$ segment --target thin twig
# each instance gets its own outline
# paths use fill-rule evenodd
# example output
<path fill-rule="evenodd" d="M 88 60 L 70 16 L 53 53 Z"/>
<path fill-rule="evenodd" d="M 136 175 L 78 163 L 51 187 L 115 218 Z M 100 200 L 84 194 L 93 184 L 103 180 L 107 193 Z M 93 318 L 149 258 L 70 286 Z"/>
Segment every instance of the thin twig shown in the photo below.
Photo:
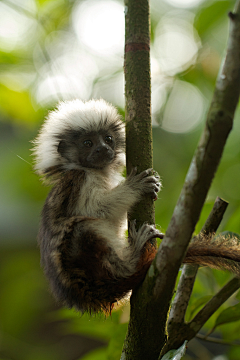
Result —
<path fill-rule="evenodd" d="M 197 334 L 196 337 L 197 338 L 198 338 L 205 341 L 218 344 L 233 346 L 240 346 L 240 342 L 239 341 L 235 341 L 231 342 L 223 340 L 224 339 L 219 339 L 211 336 L 207 336 L 206 338 L 206 336 L 201 334 Z"/>
<path fill-rule="evenodd" d="M 187 264 L 183 266 L 183 267 L 180 279 L 178 285 L 176 293 L 171 309 L 168 321 L 168 330 L 171 334 L 171 327 L 177 324 L 181 325 L 184 321 L 186 311 L 192 291 L 198 269 L 198 265 L 191 265 Z"/>

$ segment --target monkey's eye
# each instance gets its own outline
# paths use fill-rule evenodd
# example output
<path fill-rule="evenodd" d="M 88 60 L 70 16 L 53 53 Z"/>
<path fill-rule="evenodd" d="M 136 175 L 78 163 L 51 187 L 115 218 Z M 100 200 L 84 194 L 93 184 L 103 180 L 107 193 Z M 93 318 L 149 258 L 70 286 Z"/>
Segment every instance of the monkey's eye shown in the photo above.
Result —
<path fill-rule="evenodd" d="M 83 143 L 85 147 L 92 147 L 93 144 L 91 140 L 85 140 Z"/>
<path fill-rule="evenodd" d="M 108 135 L 105 137 L 105 142 L 108 144 L 112 143 L 113 139 L 112 136 Z"/>

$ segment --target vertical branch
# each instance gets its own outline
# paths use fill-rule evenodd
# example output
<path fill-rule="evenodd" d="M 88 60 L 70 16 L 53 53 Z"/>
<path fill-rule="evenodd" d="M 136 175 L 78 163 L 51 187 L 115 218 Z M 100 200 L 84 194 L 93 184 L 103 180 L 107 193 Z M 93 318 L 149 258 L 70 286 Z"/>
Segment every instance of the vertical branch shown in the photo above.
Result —
<path fill-rule="evenodd" d="M 127 173 L 129 173 L 133 167 L 137 167 L 139 173 L 148 168 L 152 168 L 152 136 L 151 113 L 151 96 L 150 73 L 150 44 L 149 5 L 148 0 L 125 0 L 125 63 L 124 67 L 125 73 L 126 123 L 126 146 L 127 168 Z M 131 219 L 137 219 L 137 227 L 144 222 L 154 223 L 154 208 L 152 199 L 146 196 L 131 213 Z"/>
<path fill-rule="evenodd" d="M 152 167 L 152 134 L 151 111 L 151 91 L 150 68 L 150 31 L 149 0 L 125 0 L 125 63 L 124 67 L 125 73 L 126 125 L 126 145 L 127 167 L 127 173 L 129 173 L 133 167 L 137 167 L 139 172 Z M 156 346 L 156 343 L 144 345 L 145 352 L 139 345 L 142 341 L 143 335 L 148 329 L 148 324 L 145 317 L 143 322 L 140 314 L 142 303 L 146 301 L 147 294 L 141 294 L 141 286 L 138 291 L 134 292 L 131 298 L 131 308 L 130 321 L 121 359 L 147 359 L 151 360 L 157 357 L 155 352 L 153 358 L 148 351 L 148 347 Z M 137 228 L 144 222 L 155 223 L 154 209 L 153 200 L 146 196 L 131 212 L 131 219 L 137 219 Z M 144 336 L 146 341 L 150 341 L 149 336 Z M 162 336 L 164 336 L 164 330 L 165 324 L 163 324 Z"/>

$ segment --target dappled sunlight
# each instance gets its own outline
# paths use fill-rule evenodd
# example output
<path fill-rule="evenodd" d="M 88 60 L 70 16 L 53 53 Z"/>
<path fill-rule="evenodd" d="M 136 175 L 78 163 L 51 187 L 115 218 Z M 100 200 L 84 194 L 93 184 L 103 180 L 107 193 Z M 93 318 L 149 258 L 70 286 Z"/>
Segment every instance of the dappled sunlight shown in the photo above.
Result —
<path fill-rule="evenodd" d="M 188 8 L 192 7 L 197 6 L 206 0 L 163 0 L 166 2 L 174 6 L 181 8 Z"/>
<path fill-rule="evenodd" d="M 11 71 L 4 72 L 1 78 L 1 83 L 15 91 L 22 91 L 30 87 L 33 97 L 33 107 L 36 109 L 47 106 L 53 106 L 57 101 L 66 99 L 79 98 L 86 100 L 92 97 L 103 97 L 124 108 L 123 92 L 123 69 L 124 27 L 124 7 L 119 2 L 111 1 L 104 1 L 100 3 L 96 1 L 81 2 L 74 4 L 72 12 L 72 23 L 67 30 L 51 31 L 47 35 L 42 25 L 45 20 L 38 23 L 32 4 L 36 2 L 28 0 L 18 4 L 13 1 L 13 8 L 4 4 L 0 4 L 0 16 L 1 20 L 0 29 L 0 49 L 7 51 L 12 51 L 24 45 L 32 49 L 33 66 L 11 64 Z M 96 83 L 97 78 L 104 84 L 110 81 L 104 88 L 104 94 L 99 91 L 99 87 Z M 109 79 L 109 72 L 116 75 Z M 37 41 L 32 41 L 37 34 Z M 119 78 L 120 83 L 116 84 Z"/>
<path fill-rule="evenodd" d="M 91 51 L 96 52 L 103 56 L 107 56 L 106 51 L 108 52 L 108 56 L 118 53 L 122 54 L 124 46 L 124 7 L 119 2 L 111 1 L 91 1 L 79 2 L 73 12 L 73 25 L 80 42 L 84 43 Z"/>
<path fill-rule="evenodd" d="M 36 74 L 31 67 L 27 65 L 28 66 L 22 67 L 17 67 L 17 66 L 11 71 L 7 71 L 1 74 L 1 83 L 6 86 L 10 89 L 19 92 L 21 92 L 28 89 L 36 78 Z"/>
<path fill-rule="evenodd" d="M 39 75 L 39 80 L 34 89 L 34 95 L 38 104 L 42 106 L 47 106 L 61 100 L 75 98 L 79 98 L 86 100 L 91 96 L 92 84 L 99 72 L 97 64 L 93 57 L 85 51 L 80 48 L 74 36 L 69 32 L 56 32 L 56 31 L 49 34 L 45 41 L 45 53 L 42 48 L 38 43 L 34 49 L 34 63 Z"/>
<path fill-rule="evenodd" d="M 86 100 L 91 96 L 92 87 L 92 83 L 98 73 L 98 68 L 92 57 L 85 53 L 77 50 L 72 50 L 68 52 L 64 52 L 55 58 L 51 58 L 51 62 L 39 64 L 38 70 L 41 76 L 34 92 L 37 102 L 43 106 L 45 106 L 57 101 L 66 99 L 79 98 Z"/>
<path fill-rule="evenodd" d="M 102 97 L 120 106 L 124 107 L 123 94 L 123 86 L 116 83 L 116 76 L 111 80 L 111 84 L 103 87 L 103 91 L 99 91 L 98 81 L 94 86 L 94 81 L 98 77 L 102 84 L 106 83 L 105 75 L 112 69 L 111 73 L 119 70 L 123 65 L 122 51 L 124 42 L 124 17 L 123 6 L 116 2 L 110 1 L 100 2 L 92 1 L 87 3 L 77 3 L 74 8 L 72 14 L 73 27 L 76 33 L 70 31 L 52 32 L 46 37 L 45 44 L 45 54 L 41 46 L 37 45 L 35 49 L 35 65 L 41 75 L 39 83 L 35 90 L 35 96 L 37 101 L 42 107 L 64 99 L 79 98 L 86 100 L 92 97 Z M 49 59 L 45 59 L 47 54 Z M 102 18 L 106 18 L 105 22 Z M 111 21 L 106 21 L 110 18 Z"/>
<path fill-rule="evenodd" d="M 162 124 L 162 129 L 172 132 L 184 133 L 192 130 L 198 125 L 203 116 L 205 109 L 205 102 L 203 97 L 201 93 L 198 88 L 191 84 L 183 81 L 176 80 L 173 87 L 171 92 L 164 112 Z"/>
<path fill-rule="evenodd" d="M 28 44 L 32 46 L 34 69 L 30 67 L 24 69 L 19 66 L 3 74 L 2 83 L 16 91 L 21 91 L 30 87 L 33 95 L 35 109 L 41 107 L 54 105 L 57 101 L 74 98 L 79 98 L 86 100 L 92 97 L 97 98 L 102 97 L 124 109 L 123 51 L 124 47 L 124 6 L 120 2 L 108 0 L 99 2 L 92 0 L 74 4 L 71 17 L 72 23 L 68 28 L 52 31 L 45 35 L 43 43 L 41 39 L 45 31 L 39 23 L 38 28 L 39 40 L 32 44 L 30 35 L 28 33 Z M 166 106 L 168 95 L 174 82 L 174 76 L 195 64 L 201 43 L 193 25 L 194 14 L 185 10 L 170 10 L 161 16 L 155 32 L 155 38 L 151 51 L 152 100 L 153 124 L 159 125 L 158 115 L 166 105 L 162 127 L 168 131 L 181 132 L 188 131 L 196 126 L 200 120 L 203 112 L 200 103 L 201 96 L 195 92 L 187 91 L 187 86 L 181 88 L 179 99 L 184 99 L 180 111 L 175 111 L 179 117 L 174 120 L 174 110 L 168 110 L 175 106 L 177 91 L 176 85 Z M 7 7 L 8 15 L 7 19 L 13 22 L 12 30 L 6 26 L 4 34 L 10 50 L 20 41 L 24 42 L 27 30 L 36 22 L 34 18 L 34 9 L 26 1 L 21 4 L 23 11 L 17 11 Z M 200 110 L 194 120 L 184 109 L 184 100 L 190 92 L 191 101 L 198 104 Z M 0 41 L 1 39 L 1 28 L 0 26 Z"/>
<path fill-rule="evenodd" d="M 0 47 L 3 51 L 10 52 L 16 48 L 20 48 L 24 47 L 24 44 L 27 43 L 33 39 L 33 35 L 37 28 L 37 21 L 32 17 L 27 16 L 24 12 L 20 12 L 4 3 L 0 1 Z"/>
<path fill-rule="evenodd" d="M 121 72 L 119 72 L 113 76 L 109 77 L 104 77 L 95 84 L 93 90 L 93 98 L 101 98 L 105 99 L 111 103 L 115 104 L 123 109 L 125 104 L 124 93 L 124 75 L 122 70 Z M 110 87 L 111 91 L 108 91 Z"/>
<path fill-rule="evenodd" d="M 85 84 L 83 80 L 78 79 L 74 76 L 61 76 L 60 74 L 56 76 L 46 76 L 43 81 L 39 83 L 35 93 L 37 100 L 42 106 L 52 104 L 50 103 L 55 103 L 62 100 L 70 99 L 78 97 L 82 99 L 87 99 L 91 93 L 91 89 L 89 89 L 88 84 Z"/>
<path fill-rule="evenodd" d="M 178 11 L 172 11 L 163 16 L 156 29 L 156 37 L 153 46 L 153 52 L 160 64 L 161 71 L 166 74 L 172 76 L 180 72 L 185 70 L 195 63 L 197 58 L 199 48 L 201 43 L 192 24 L 194 16 L 188 12 L 184 12 L 178 13 Z"/>
<path fill-rule="evenodd" d="M 199 90 L 187 82 L 174 80 L 174 76 L 185 71 L 196 64 L 201 43 L 200 39 L 193 25 L 194 14 L 188 11 L 182 10 L 170 10 L 164 15 L 159 22 L 156 29 L 154 42 L 152 48 L 152 55 L 151 59 L 152 71 L 152 98 L 153 124 L 157 126 L 160 122 L 164 130 L 171 132 L 178 132 L 183 133 L 194 129 L 201 120 L 204 112 L 204 107 L 203 96 Z M 159 113 L 163 113 L 163 118 L 159 119 Z"/>

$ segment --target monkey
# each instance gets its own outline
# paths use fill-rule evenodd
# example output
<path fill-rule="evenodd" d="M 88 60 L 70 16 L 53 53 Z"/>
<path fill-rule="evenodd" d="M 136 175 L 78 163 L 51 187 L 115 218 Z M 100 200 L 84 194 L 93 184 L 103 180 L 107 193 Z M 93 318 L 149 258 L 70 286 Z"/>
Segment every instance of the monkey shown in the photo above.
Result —
<path fill-rule="evenodd" d="M 38 238 L 41 255 L 41 264 L 49 281 L 50 287 L 58 302 L 69 308 L 82 312 L 96 313 L 100 311 L 111 313 L 113 307 L 133 290 L 137 288 L 143 280 L 157 252 L 157 248 L 152 239 L 163 238 L 163 234 L 152 224 L 143 224 L 137 231 L 135 221 L 130 222 L 128 238 L 126 234 L 127 215 L 143 196 L 149 196 L 155 200 L 161 188 L 160 176 L 149 168 L 137 174 L 137 169 L 133 168 L 125 180 L 122 174 L 125 163 L 125 127 L 121 117 L 114 106 L 102 99 L 86 101 L 76 99 L 59 103 L 55 110 L 49 112 L 38 135 L 34 141 L 33 154 L 35 158 L 35 170 L 45 183 L 52 186 L 42 210 Z M 219 268 L 226 267 L 232 270 L 232 266 L 224 266 L 233 258 L 228 253 L 226 262 L 222 261 L 223 253 L 221 246 L 208 245 L 202 240 L 191 244 L 185 258 L 185 263 L 198 263 Z M 234 272 L 240 274 L 238 269 Z"/>
<path fill-rule="evenodd" d="M 151 175 L 152 169 L 148 169 L 138 174 L 134 168 L 125 181 L 121 175 L 125 162 L 125 136 L 124 123 L 114 107 L 103 100 L 92 100 L 84 103 L 79 99 L 60 103 L 55 111 L 50 112 L 38 136 L 34 141 L 35 169 L 40 176 L 53 186 L 43 207 L 38 238 L 42 263 L 52 291 L 58 300 L 69 308 L 73 307 L 82 312 L 94 313 L 100 311 L 110 312 L 114 304 L 123 298 L 142 281 L 156 253 L 156 247 L 150 242 L 154 238 L 163 236 L 153 225 L 144 224 L 137 232 L 133 221 L 131 224 L 127 241 L 125 235 L 127 214 L 145 193 L 155 199 L 161 186 L 159 176 L 155 174 Z"/>

